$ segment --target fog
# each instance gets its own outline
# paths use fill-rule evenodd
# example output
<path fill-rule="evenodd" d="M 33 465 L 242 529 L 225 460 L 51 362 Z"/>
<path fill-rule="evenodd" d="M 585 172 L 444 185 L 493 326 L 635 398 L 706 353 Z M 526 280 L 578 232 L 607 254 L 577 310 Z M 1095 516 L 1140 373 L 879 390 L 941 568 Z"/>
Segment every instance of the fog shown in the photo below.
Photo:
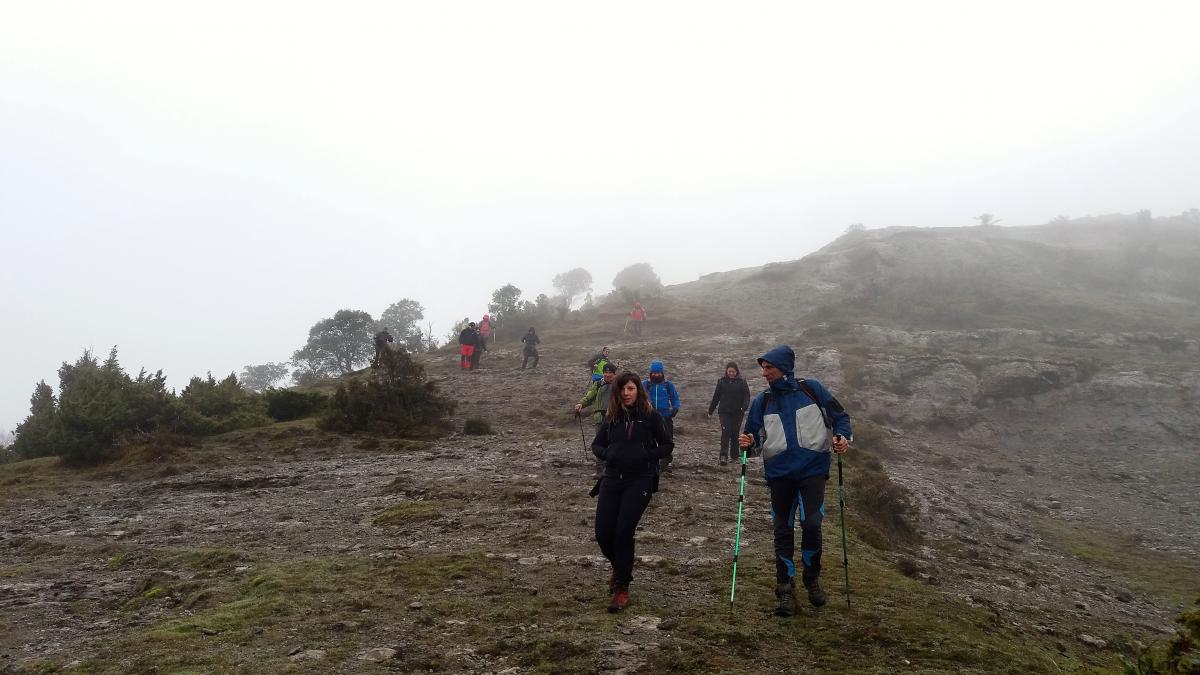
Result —
<path fill-rule="evenodd" d="M 705 273 L 801 257 L 835 239 L 849 224 L 962 226 L 987 211 L 1007 225 L 1037 224 L 1056 217 L 1148 210 L 1165 216 L 1200 204 L 1200 44 L 1194 38 L 1200 7 L 1181 3 L 1013 2 L 975 8 L 959 3 L 762 3 L 750 7 L 711 3 L 384 3 L 343 8 L 305 3 L 6 3 L 0 25 L 0 333 L 0 429 L 23 419 L 34 384 L 88 347 L 102 353 L 117 344 L 126 370 L 163 368 L 176 388 L 194 374 L 238 372 L 246 364 L 285 360 L 303 343 L 310 325 L 344 307 L 378 313 L 404 296 L 421 301 L 438 336 L 457 318 L 482 315 L 493 289 L 511 281 L 531 297 L 550 291 L 554 274 L 582 265 L 603 294 L 621 267 L 646 260 L 668 284 L 690 281 Z"/>

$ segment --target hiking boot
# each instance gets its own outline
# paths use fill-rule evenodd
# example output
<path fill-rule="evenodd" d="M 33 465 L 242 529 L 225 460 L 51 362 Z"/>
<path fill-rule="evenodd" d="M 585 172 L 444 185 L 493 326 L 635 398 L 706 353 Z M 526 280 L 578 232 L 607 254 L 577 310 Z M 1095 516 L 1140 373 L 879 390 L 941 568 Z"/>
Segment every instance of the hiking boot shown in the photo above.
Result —
<path fill-rule="evenodd" d="M 629 596 L 628 585 L 616 583 L 614 583 L 610 604 L 607 611 L 610 613 L 615 613 L 623 611 L 627 607 L 629 600 Z"/>
<path fill-rule="evenodd" d="M 719 460 L 720 465 L 726 465 L 730 462 L 726 455 L 722 455 Z"/>
<path fill-rule="evenodd" d="M 777 616 L 786 617 L 795 616 L 798 604 L 794 582 L 776 584 L 775 595 L 779 600 L 779 604 L 773 613 Z"/>
<path fill-rule="evenodd" d="M 810 580 L 806 579 L 802 583 L 807 590 L 808 598 L 811 604 L 816 607 L 821 607 L 825 605 L 827 601 L 827 597 L 825 593 L 821 588 L 817 579 L 815 578 Z"/>

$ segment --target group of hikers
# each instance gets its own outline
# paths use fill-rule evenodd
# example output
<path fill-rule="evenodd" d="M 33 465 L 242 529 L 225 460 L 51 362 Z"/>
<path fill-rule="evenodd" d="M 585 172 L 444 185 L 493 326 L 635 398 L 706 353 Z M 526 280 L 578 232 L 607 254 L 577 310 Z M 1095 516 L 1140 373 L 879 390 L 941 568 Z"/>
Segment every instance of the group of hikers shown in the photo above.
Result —
<path fill-rule="evenodd" d="M 470 322 L 460 331 L 458 339 L 460 346 L 460 365 L 463 370 L 477 370 L 483 352 L 487 351 L 488 340 L 494 340 L 494 333 L 491 319 L 488 314 L 484 314 L 480 322 Z M 533 360 L 532 368 L 536 368 L 540 359 L 537 346 L 541 342 L 534 327 L 529 327 L 521 339 L 523 346 L 522 350 L 524 358 L 521 369 L 529 367 L 529 360 Z"/>
<path fill-rule="evenodd" d="M 825 484 L 829 477 L 832 453 L 846 453 L 852 436 L 849 416 L 834 396 L 818 380 L 796 378 L 794 350 L 782 344 L 756 359 L 768 387 L 751 400 L 749 387 L 735 362 L 728 362 L 709 403 L 708 413 L 718 412 L 721 425 L 719 464 L 742 458 L 743 453 L 761 454 L 770 495 L 774 534 L 777 616 L 794 616 L 798 610 L 794 530 L 798 515 L 801 532 L 800 578 L 811 605 L 822 607 L 828 600 L 820 585 Z M 651 360 L 648 379 L 627 370 L 620 373 L 606 346 L 589 361 L 592 383 L 574 408 L 577 415 L 590 406 L 595 430 L 590 448 L 597 462 L 597 482 L 590 493 L 596 498 L 595 538 L 612 567 L 609 579 L 610 612 L 622 612 L 629 603 L 629 588 L 633 577 L 634 533 L 673 456 L 674 420 L 680 409 L 679 392 L 666 375 L 662 360 Z M 741 460 L 743 483 L 746 463 Z"/>
<path fill-rule="evenodd" d="M 493 339 L 492 323 L 489 314 L 485 313 L 479 323 L 470 322 L 459 332 L 460 356 L 461 368 L 465 370 L 477 370 L 483 352 L 487 351 L 488 341 Z"/>
<path fill-rule="evenodd" d="M 494 337 L 492 321 L 489 314 L 485 313 L 479 323 L 469 322 L 460 332 L 458 338 L 460 349 L 460 365 L 463 370 L 477 370 L 483 352 L 487 351 L 487 342 Z M 521 369 L 537 368 L 540 358 L 538 347 L 541 341 L 534 327 L 529 327 L 527 331 L 521 338 L 523 359 Z M 628 313 L 625 330 L 638 337 L 643 336 L 647 313 L 640 301 L 635 301 L 633 309 Z M 380 335 L 376 335 L 376 359 L 382 348 L 380 344 Z M 392 341 L 390 334 L 386 342 Z M 601 379 L 598 373 L 596 379 Z"/>
<path fill-rule="evenodd" d="M 761 456 L 770 497 L 774 536 L 776 615 L 793 616 L 798 610 L 796 583 L 797 572 L 811 605 L 821 607 L 828 601 L 820 585 L 825 486 L 829 477 L 832 455 L 846 453 L 852 439 L 850 419 L 844 408 L 820 381 L 795 376 L 795 353 L 790 346 L 780 345 L 756 358 L 768 387 L 753 398 L 736 362 L 727 362 L 709 403 L 708 414 L 718 413 L 721 429 L 718 462 L 723 465 L 739 460 L 744 485 L 746 456 Z M 607 345 L 588 361 L 590 384 L 573 409 L 578 417 L 590 407 L 594 431 L 590 447 L 596 463 L 595 484 L 590 494 L 597 499 L 594 527 L 596 542 L 611 565 L 608 612 L 619 612 L 627 608 L 633 575 L 635 530 L 671 461 L 674 447 L 674 422 L 681 408 L 679 389 L 667 378 L 663 360 L 651 360 L 646 379 L 627 369 L 621 372 Z M 475 370 L 494 328 L 487 313 L 478 325 L 471 321 L 459 334 L 461 368 Z M 538 366 L 540 339 L 532 326 L 523 336 L 523 368 Z M 628 316 L 635 335 L 642 335 L 647 313 L 638 302 Z M 393 339 L 384 331 L 376 336 L 376 356 Z M 801 531 L 799 568 L 795 559 L 795 527 L 798 521 Z"/>

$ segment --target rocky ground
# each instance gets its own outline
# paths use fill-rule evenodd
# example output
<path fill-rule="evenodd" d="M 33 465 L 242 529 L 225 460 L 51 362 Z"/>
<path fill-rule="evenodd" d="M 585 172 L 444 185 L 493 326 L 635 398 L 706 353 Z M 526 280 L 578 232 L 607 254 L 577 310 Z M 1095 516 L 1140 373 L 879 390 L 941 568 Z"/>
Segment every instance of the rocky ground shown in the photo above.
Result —
<path fill-rule="evenodd" d="M 716 466 L 716 423 L 703 412 L 725 359 L 739 359 L 757 390 L 752 358 L 778 336 L 648 340 L 613 346 L 617 361 L 643 370 L 651 357 L 663 357 L 685 400 L 674 465 L 641 524 L 633 606 L 622 616 L 604 614 L 607 568 L 592 539 L 591 463 L 570 408 L 587 384 L 581 366 L 591 347 L 546 345 L 540 368 L 521 372 L 515 349 L 496 349 L 477 372 L 460 372 L 452 356 L 429 361 L 429 374 L 460 402 L 455 424 L 474 416 L 489 422 L 496 433 L 423 442 L 326 434 L 304 421 L 245 431 L 93 471 L 72 473 L 43 461 L 0 468 L 0 671 L 167 672 L 373 672 L 379 670 L 473 672 L 623 671 L 627 672 L 925 670 L 1032 672 L 1114 667 L 1122 639 L 1159 637 L 1197 585 L 1196 464 L 1185 460 L 1173 472 L 1150 457 L 1116 463 L 1108 455 L 1022 455 L 994 429 L 1011 408 L 988 410 L 966 428 L 923 424 L 940 412 L 892 403 L 893 417 L 875 425 L 885 466 L 916 498 L 922 543 L 878 550 L 851 533 L 853 608 L 842 605 L 835 507 L 826 530 L 829 606 L 786 621 L 772 617 L 769 512 L 759 464 L 750 467 L 737 601 L 731 612 L 727 598 L 738 484 L 736 468 Z M 865 419 L 887 401 L 887 369 L 913 363 L 814 346 L 804 352 L 806 367 L 840 391 L 868 391 L 870 400 L 844 395 Z M 1019 436 L 1037 433 L 1037 415 L 1018 414 Z M 850 491 L 855 487 L 855 455 L 847 456 Z M 1054 387 L 1035 396 L 1064 395 Z"/>

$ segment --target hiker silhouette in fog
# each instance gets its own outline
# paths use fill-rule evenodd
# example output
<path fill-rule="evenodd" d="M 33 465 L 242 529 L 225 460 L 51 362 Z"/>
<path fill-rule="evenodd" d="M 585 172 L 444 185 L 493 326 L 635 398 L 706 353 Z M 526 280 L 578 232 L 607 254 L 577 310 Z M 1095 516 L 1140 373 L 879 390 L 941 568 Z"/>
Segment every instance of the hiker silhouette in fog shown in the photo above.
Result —
<path fill-rule="evenodd" d="M 650 405 L 636 373 L 624 372 L 610 385 L 610 397 L 603 421 L 592 443 L 592 453 L 606 464 L 603 475 L 592 494 L 598 496 L 595 519 L 595 536 L 603 554 L 612 566 L 609 581 L 610 602 L 608 612 L 619 612 L 625 609 L 629 601 L 629 586 L 632 580 L 634 557 L 634 535 L 641 517 L 657 489 L 657 460 L 671 455 L 673 447 L 671 436 L 663 419 Z"/>
<path fill-rule="evenodd" d="M 616 366 L 610 362 L 603 367 L 604 372 L 601 380 L 593 381 L 581 399 L 575 406 L 575 414 L 580 415 L 583 409 L 591 405 L 594 409 L 593 415 L 594 431 L 598 433 L 603 422 L 611 398 L 610 393 L 611 385 L 616 375 Z M 603 469 L 603 462 L 596 460 L 596 479 L 601 476 Z"/>
<path fill-rule="evenodd" d="M 608 346 L 604 346 L 599 353 L 595 355 L 589 360 L 588 364 L 591 374 L 591 381 L 597 381 L 602 378 L 604 365 L 610 362 L 609 357 L 610 350 Z"/>
<path fill-rule="evenodd" d="M 761 447 L 764 470 L 771 497 L 777 582 L 774 593 L 780 602 L 775 615 L 792 616 L 797 612 L 794 554 L 794 527 L 797 510 L 801 528 L 802 581 L 812 605 L 819 607 L 826 603 L 826 596 L 818 582 L 821 569 L 822 545 L 821 526 L 824 513 L 825 486 L 831 465 L 831 451 L 839 454 L 847 451 L 852 438 L 850 418 L 836 398 L 816 379 L 796 379 L 794 373 L 795 355 L 791 347 L 782 345 L 765 353 L 757 360 L 770 387 L 756 397 L 750 407 L 743 434 L 739 438 L 740 448 Z"/>
<path fill-rule="evenodd" d="M 475 364 L 474 355 L 479 339 L 479 335 L 474 322 L 470 322 L 460 333 L 459 338 L 460 346 L 460 363 L 463 370 L 471 370 Z"/>
<path fill-rule="evenodd" d="M 385 327 L 374 336 L 375 355 L 371 366 L 376 368 L 379 364 L 381 354 L 389 348 L 389 344 L 395 340 Z"/>
<path fill-rule="evenodd" d="M 487 340 L 491 333 L 490 322 L 489 316 L 485 314 L 481 322 L 476 329 L 476 341 L 475 348 L 472 354 L 471 363 L 471 368 L 476 370 L 479 366 L 482 354 L 486 349 Z"/>
<path fill-rule="evenodd" d="M 643 334 L 643 329 L 646 318 L 646 311 L 639 301 L 635 301 L 634 307 L 629 314 L 629 318 L 631 319 L 632 331 L 635 336 L 641 337 Z"/>
<path fill-rule="evenodd" d="M 536 368 L 540 359 L 537 346 L 540 342 L 540 338 L 537 335 L 534 328 L 530 327 L 525 335 L 522 337 L 521 341 L 524 345 L 523 350 L 523 361 L 521 369 L 525 369 L 530 358 L 534 359 L 532 368 Z"/>
<path fill-rule="evenodd" d="M 479 337 L 480 335 L 479 345 L 480 351 L 487 351 L 487 344 L 492 337 L 493 333 L 493 327 L 489 314 L 485 313 L 483 316 L 479 325 Z"/>
<path fill-rule="evenodd" d="M 661 360 L 653 360 L 650 365 L 649 377 L 642 383 L 651 405 L 664 419 L 668 432 L 674 437 L 674 419 L 680 408 L 680 399 L 678 391 L 673 383 L 666 379 L 664 366 Z M 660 463 L 660 469 L 665 472 L 671 460 L 668 455 Z"/>
<path fill-rule="evenodd" d="M 740 455 L 738 448 L 738 436 L 744 415 L 750 401 L 750 394 L 748 384 L 740 375 L 740 370 L 735 362 L 730 361 L 726 364 L 724 376 L 718 380 L 708 410 L 710 417 L 716 409 L 719 414 L 721 433 L 719 463 L 725 465 L 731 460 L 736 460 Z"/>

